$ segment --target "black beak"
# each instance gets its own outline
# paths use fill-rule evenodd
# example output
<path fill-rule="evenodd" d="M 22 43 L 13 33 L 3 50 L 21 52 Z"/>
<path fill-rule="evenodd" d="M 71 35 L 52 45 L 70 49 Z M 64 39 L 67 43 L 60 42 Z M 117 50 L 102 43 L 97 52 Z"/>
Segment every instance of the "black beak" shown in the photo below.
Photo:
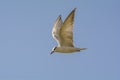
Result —
<path fill-rule="evenodd" d="M 55 52 L 53 51 L 52 50 L 50 54 L 53 54 Z"/>

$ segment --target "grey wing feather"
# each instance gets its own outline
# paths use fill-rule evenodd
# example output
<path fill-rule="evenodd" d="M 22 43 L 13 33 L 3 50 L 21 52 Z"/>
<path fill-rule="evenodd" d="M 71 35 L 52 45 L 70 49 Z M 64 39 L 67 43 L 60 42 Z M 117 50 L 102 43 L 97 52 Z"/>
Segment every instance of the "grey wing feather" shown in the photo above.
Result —
<path fill-rule="evenodd" d="M 57 42 L 60 47 L 60 41 L 59 32 L 61 27 L 63 23 L 61 18 L 61 14 L 60 17 L 59 15 L 55 22 L 53 26 L 52 33 L 53 38 L 57 41 Z"/>
<path fill-rule="evenodd" d="M 74 47 L 73 40 L 73 30 L 74 16 L 75 13 L 76 7 L 67 17 L 64 22 L 61 28 L 60 29 L 60 36 L 62 40 L 61 39 L 62 43 L 61 41 L 61 46 L 63 46 Z"/>

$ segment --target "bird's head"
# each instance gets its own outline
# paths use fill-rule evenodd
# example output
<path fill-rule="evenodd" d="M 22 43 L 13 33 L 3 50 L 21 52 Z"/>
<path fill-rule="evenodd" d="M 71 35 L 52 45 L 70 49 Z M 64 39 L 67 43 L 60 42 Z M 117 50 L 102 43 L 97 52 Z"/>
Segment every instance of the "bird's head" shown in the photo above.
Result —
<path fill-rule="evenodd" d="M 55 48 L 54 46 L 50 54 L 53 54 L 55 51 L 57 47 L 56 45 Z"/>

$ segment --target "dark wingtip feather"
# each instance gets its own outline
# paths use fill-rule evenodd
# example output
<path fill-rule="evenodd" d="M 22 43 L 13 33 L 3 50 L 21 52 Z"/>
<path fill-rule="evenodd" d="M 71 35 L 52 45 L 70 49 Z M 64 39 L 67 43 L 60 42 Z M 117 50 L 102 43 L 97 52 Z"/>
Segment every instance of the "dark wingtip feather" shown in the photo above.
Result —
<path fill-rule="evenodd" d="M 72 12 L 75 12 L 77 8 L 75 7 Z"/>

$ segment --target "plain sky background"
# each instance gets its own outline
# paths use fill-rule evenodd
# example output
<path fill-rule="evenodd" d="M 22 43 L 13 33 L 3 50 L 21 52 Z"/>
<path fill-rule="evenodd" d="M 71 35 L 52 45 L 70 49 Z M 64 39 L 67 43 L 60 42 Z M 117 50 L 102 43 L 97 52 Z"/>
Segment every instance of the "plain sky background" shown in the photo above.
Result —
<path fill-rule="evenodd" d="M 120 0 L 0 0 L 0 80 L 120 80 Z M 74 31 L 74 43 L 76 47 L 84 47 L 88 48 L 87 50 L 71 54 L 65 54 L 55 53 L 51 56 L 50 53 L 51 49 L 57 44 L 51 35 L 52 26 L 57 17 L 61 14 L 63 21 L 66 17 L 76 6 L 77 9 L 75 14 Z"/>

